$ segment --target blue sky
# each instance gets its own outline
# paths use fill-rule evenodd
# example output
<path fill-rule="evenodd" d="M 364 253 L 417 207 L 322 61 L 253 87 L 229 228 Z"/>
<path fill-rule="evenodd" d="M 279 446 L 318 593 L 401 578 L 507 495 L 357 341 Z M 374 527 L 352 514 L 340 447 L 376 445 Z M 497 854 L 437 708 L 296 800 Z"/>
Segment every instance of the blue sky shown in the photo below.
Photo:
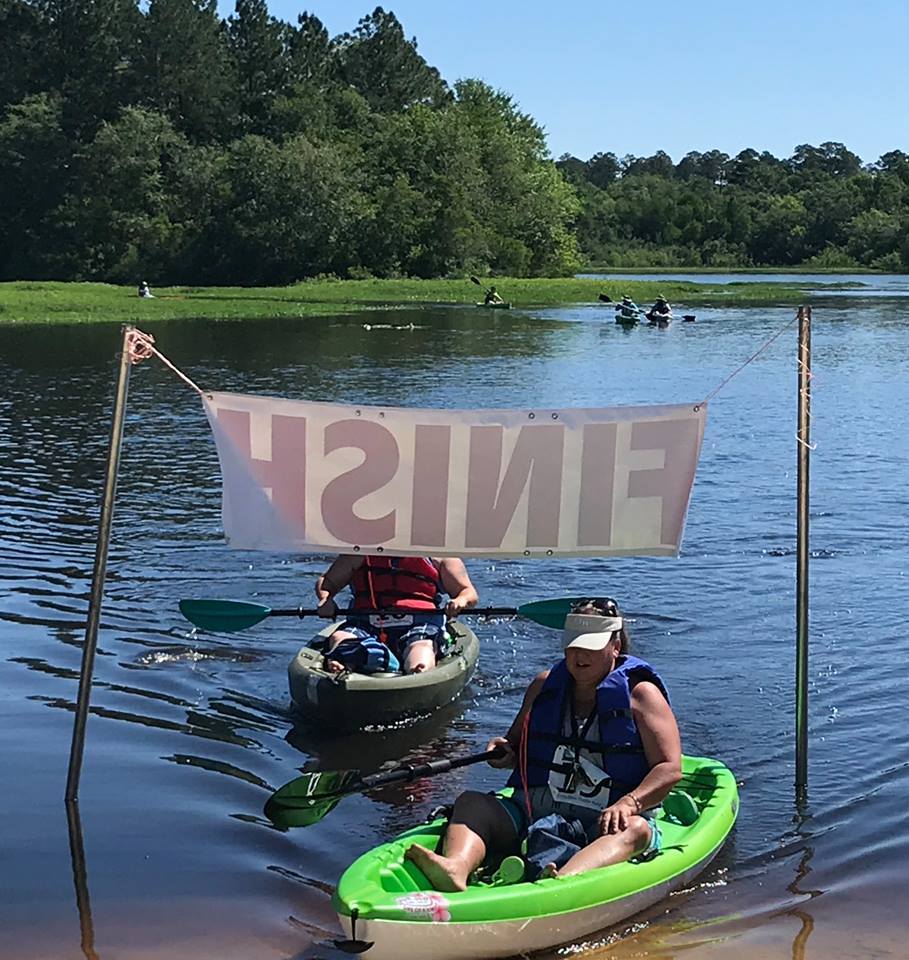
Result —
<path fill-rule="evenodd" d="M 676 160 L 691 150 L 720 149 L 732 154 L 749 146 L 787 157 L 798 143 L 843 142 L 868 162 L 890 149 L 909 150 L 907 117 L 909 12 L 908 0 L 801 0 L 752 2 L 572 0 L 556 3 L 533 0 L 467 0 L 443 3 L 436 0 L 387 0 L 382 6 L 395 12 L 409 37 L 416 36 L 421 54 L 449 80 L 474 76 L 508 92 L 545 127 L 552 154 L 572 153 L 584 159 L 601 150 L 645 156 L 663 148 Z M 268 0 L 271 14 L 292 22 L 304 8 L 318 16 L 333 35 L 347 31 L 375 7 L 375 0 Z M 233 11 L 233 0 L 219 0 L 223 15 Z"/>

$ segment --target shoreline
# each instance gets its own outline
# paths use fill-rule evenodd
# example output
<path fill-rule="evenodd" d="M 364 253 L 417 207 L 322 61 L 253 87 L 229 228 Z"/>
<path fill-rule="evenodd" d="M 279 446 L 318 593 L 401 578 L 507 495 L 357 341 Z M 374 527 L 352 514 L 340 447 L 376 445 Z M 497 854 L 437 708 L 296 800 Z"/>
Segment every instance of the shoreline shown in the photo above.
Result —
<path fill-rule="evenodd" d="M 14 281 L 0 283 L 0 327 L 27 324 L 141 323 L 154 320 L 195 319 L 239 320 L 281 317 L 302 319 L 351 313 L 380 308 L 441 305 L 474 308 L 486 289 L 465 280 L 311 280 L 284 287 L 153 287 L 154 299 L 137 298 L 135 287 L 86 282 Z M 617 301 L 626 293 L 645 309 L 661 294 L 680 307 L 762 305 L 797 305 L 805 298 L 804 284 L 710 284 L 674 281 L 597 280 L 573 278 L 495 279 L 483 283 L 495 283 L 501 295 L 519 309 L 597 303 L 600 292 Z"/>
<path fill-rule="evenodd" d="M 857 275 L 882 276 L 895 275 L 909 275 L 909 271 L 899 272 L 878 270 L 868 267 L 844 268 L 830 268 L 803 266 L 767 267 L 694 267 L 690 266 L 670 267 L 665 266 L 643 267 L 621 267 L 598 264 L 591 264 L 580 269 L 578 273 L 608 273 L 633 275 L 638 274 L 670 274 L 715 275 L 743 274 L 750 275 L 791 275 L 796 277 L 802 275 L 848 276 Z"/>

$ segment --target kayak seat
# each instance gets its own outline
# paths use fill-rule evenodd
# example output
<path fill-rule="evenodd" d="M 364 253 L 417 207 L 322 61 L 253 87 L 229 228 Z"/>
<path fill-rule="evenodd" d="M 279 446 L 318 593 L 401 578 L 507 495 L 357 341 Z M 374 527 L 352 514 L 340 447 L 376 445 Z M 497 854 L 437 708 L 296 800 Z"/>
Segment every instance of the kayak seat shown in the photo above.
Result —
<path fill-rule="evenodd" d="M 685 790 L 675 789 L 661 802 L 664 814 L 669 821 L 685 826 L 689 826 L 696 822 L 700 815 L 700 809 L 695 801 Z"/>

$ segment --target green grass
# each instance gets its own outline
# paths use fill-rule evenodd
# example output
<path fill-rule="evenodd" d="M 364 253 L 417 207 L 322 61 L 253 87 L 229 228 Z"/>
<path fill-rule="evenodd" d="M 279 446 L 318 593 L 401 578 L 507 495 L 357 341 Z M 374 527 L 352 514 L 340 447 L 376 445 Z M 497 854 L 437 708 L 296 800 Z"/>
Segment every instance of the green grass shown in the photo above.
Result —
<path fill-rule="evenodd" d="M 663 265 L 652 267 L 641 266 L 635 267 L 622 267 L 599 264 L 590 264 L 583 267 L 579 272 L 583 273 L 594 272 L 634 275 L 635 274 L 678 274 L 709 275 L 713 274 L 784 275 L 790 274 L 796 276 L 801 274 L 818 275 L 888 275 L 891 271 L 882 271 L 867 267 L 843 268 L 815 267 L 809 265 L 774 267 L 697 267 L 691 266 L 669 267 Z"/>
<path fill-rule="evenodd" d="M 208 318 L 230 320 L 276 317 L 305 318 L 386 307 L 426 304 L 472 304 L 483 298 L 481 288 L 466 280 L 313 280 L 285 287 L 188 287 L 152 288 L 156 299 L 142 300 L 136 296 L 135 288 L 93 283 L 41 282 L 23 281 L 0 283 L 0 324 L 39 323 L 131 323 L 139 325 L 150 320 Z M 495 278 L 498 291 L 516 307 L 537 307 L 596 302 L 599 292 L 616 299 L 627 293 L 641 305 L 649 305 L 659 293 L 679 306 L 797 304 L 805 298 L 801 286 L 795 284 L 703 284 L 624 280 L 605 281 L 570 278 L 515 279 Z"/>

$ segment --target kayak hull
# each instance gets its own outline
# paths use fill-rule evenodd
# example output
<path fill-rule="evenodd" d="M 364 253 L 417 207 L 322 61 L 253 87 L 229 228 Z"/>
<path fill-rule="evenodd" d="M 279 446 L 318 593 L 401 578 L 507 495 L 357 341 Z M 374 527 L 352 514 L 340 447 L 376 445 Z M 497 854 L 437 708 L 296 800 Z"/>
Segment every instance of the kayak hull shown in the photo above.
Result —
<path fill-rule="evenodd" d="M 646 315 L 649 325 L 667 326 L 671 323 L 672 317 L 671 315 L 648 312 Z"/>
<path fill-rule="evenodd" d="M 719 849 L 711 857 L 674 879 L 629 896 L 617 903 L 606 903 L 575 911 L 569 916 L 557 915 L 534 918 L 457 924 L 438 922 L 373 921 L 357 919 L 356 939 L 374 943 L 364 954 L 367 960 L 405 960 L 430 957 L 434 960 L 477 960 L 481 958 L 505 958 L 523 955 L 585 938 L 615 925 L 663 900 L 673 892 L 686 886 L 709 864 Z M 338 914 L 346 939 L 351 937 L 351 917 Z"/>
<path fill-rule="evenodd" d="M 511 302 L 495 303 L 487 303 L 479 302 L 475 306 L 487 309 L 511 309 Z"/>
<path fill-rule="evenodd" d="M 647 862 L 621 864 L 571 877 L 500 886 L 471 886 L 463 893 L 438 893 L 431 891 L 421 873 L 401 856 L 408 845 L 417 841 L 432 848 L 442 835 L 444 820 L 418 827 L 360 857 L 342 876 L 333 902 L 346 936 L 373 945 L 363 952 L 367 960 L 407 960 L 431 956 L 436 960 L 506 957 L 542 950 L 590 936 L 647 908 L 689 884 L 716 856 L 737 819 L 738 795 L 734 777 L 723 764 L 704 758 L 684 757 L 681 789 L 694 798 L 700 814 L 692 825 L 680 824 L 663 811 L 658 817 L 663 835 L 663 851 Z M 355 929 L 351 915 L 356 910 Z"/>
<path fill-rule="evenodd" d="M 479 656 L 479 641 L 471 629 L 458 621 L 449 621 L 449 630 L 452 635 L 452 649 L 433 669 L 417 674 L 384 673 L 369 675 L 350 673 L 339 680 L 323 669 L 323 653 L 308 646 L 301 649 L 291 662 L 288 669 L 289 686 L 294 709 L 306 719 L 329 723 L 338 730 L 354 730 L 369 726 L 386 726 L 404 719 L 427 715 L 456 699 L 471 678 Z M 334 624 L 319 633 L 320 637 L 327 638 L 340 624 Z"/>

